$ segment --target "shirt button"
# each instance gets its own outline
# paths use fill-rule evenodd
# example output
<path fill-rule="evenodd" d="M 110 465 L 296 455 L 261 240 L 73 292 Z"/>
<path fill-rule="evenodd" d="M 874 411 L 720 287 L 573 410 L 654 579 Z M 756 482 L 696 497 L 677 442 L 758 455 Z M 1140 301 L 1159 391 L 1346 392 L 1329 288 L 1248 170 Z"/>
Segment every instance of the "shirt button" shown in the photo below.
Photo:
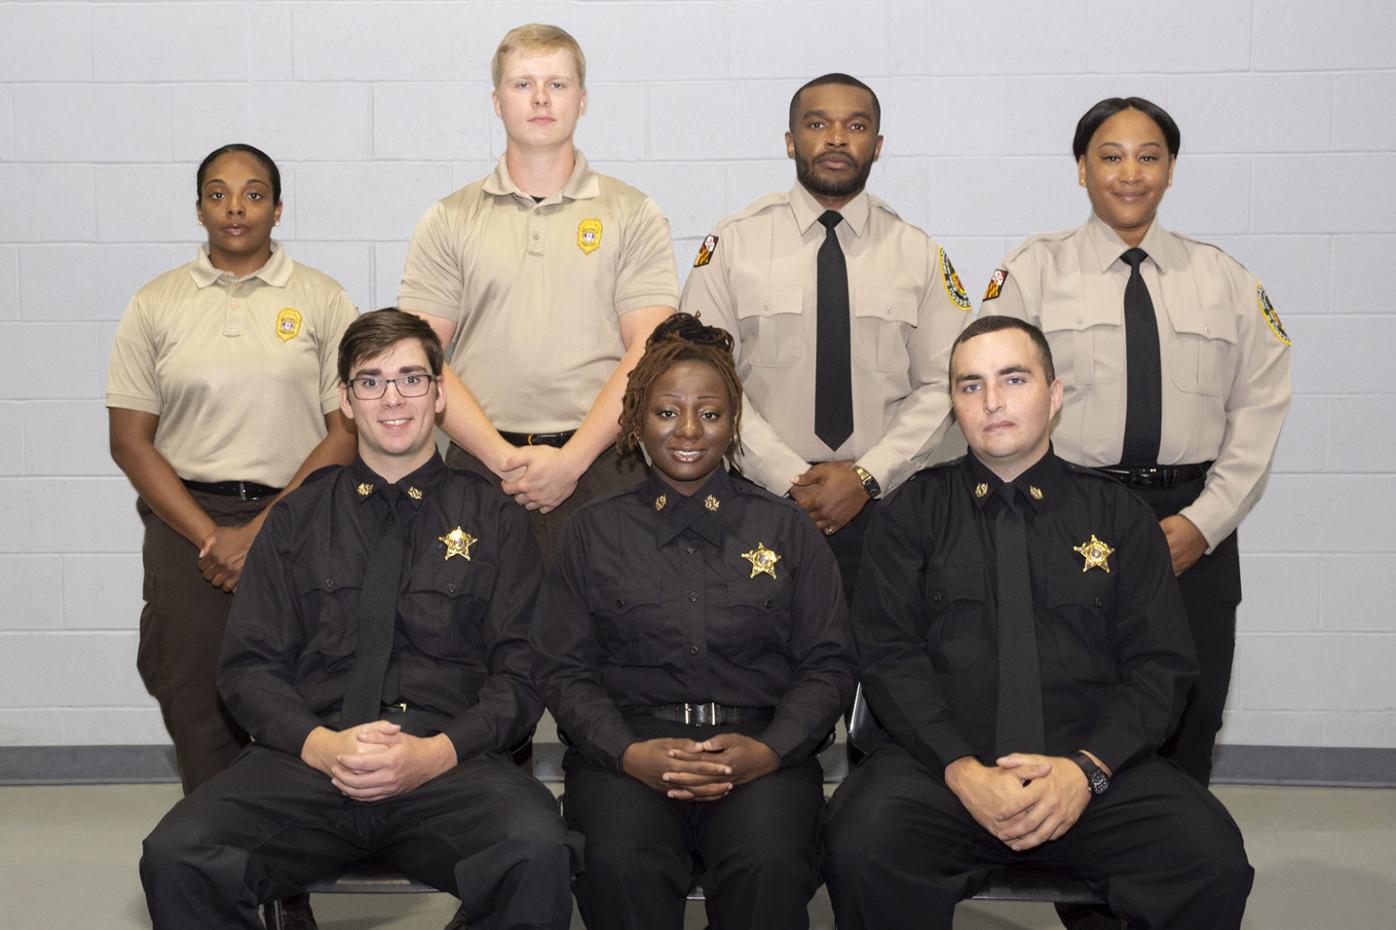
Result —
<path fill-rule="evenodd" d="M 695 592 L 690 592 L 688 596 L 689 601 L 695 603 L 699 600 L 699 595 Z"/>
<path fill-rule="evenodd" d="M 331 588 L 335 587 L 336 581 L 331 577 L 327 577 L 324 581 L 326 588 Z"/>
<path fill-rule="evenodd" d="M 939 591 L 935 591 L 932 595 L 933 602 L 940 602 L 942 599 L 942 593 Z"/>
<path fill-rule="evenodd" d="M 615 603 L 617 608 L 621 608 L 624 606 L 625 602 L 623 599 L 618 598 Z"/>
<path fill-rule="evenodd" d="M 446 587 L 446 591 L 450 594 L 454 594 L 457 588 L 454 583 L 448 583 Z"/>
<path fill-rule="evenodd" d="M 692 545 L 686 545 L 686 554 L 694 554 L 696 551 L 696 547 Z"/>
<path fill-rule="evenodd" d="M 1103 607 L 1103 599 L 1099 597 L 1094 598 L 1094 603 L 1096 607 Z"/>
<path fill-rule="evenodd" d="M 689 654 L 695 656 L 699 654 L 699 648 L 696 646 L 689 646 Z"/>
<path fill-rule="evenodd" d="M 532 234 L 532 238 L 536 241 L 540 239 L 540 234 L 536 232 Z"/>
<path fill-rule="evenodd" d="M 773 606 L 773 599 L 768 597 L 764 602 L 764 606 L 769 609 Z"/>

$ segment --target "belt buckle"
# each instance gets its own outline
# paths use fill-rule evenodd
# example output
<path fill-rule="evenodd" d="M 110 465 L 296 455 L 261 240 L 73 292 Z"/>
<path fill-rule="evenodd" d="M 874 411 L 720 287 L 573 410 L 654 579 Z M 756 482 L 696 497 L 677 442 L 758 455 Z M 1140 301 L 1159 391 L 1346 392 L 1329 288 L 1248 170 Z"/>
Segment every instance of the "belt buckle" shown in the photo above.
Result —
<path fill-rule="evenodd" d="M 532 446 L 536 445 L 535 438 L 538 434 L 530 432 L 526 437 L 526 443 L 528 446 Z"/>
<path fill-rule="evenodd" d="M 721 725 L 721 714 L 719 706 L 713 701 L 700 704 L 684 703 L 684 725 L 711 726 Z"/>
<path fill-rule="evenodd" d="M 246 482 L 242 481 L 237 481 L 238 489 L 238 495 L 241 501 L 248 501 Z"/>
<path fill-rule="evenodd" d="M 1150 488 L 1161 485 L 1161 470 L 1158 468 L 1140 468 L 1134 470 L 1132 477 L 1132 486 L 1142 488 Z"/>

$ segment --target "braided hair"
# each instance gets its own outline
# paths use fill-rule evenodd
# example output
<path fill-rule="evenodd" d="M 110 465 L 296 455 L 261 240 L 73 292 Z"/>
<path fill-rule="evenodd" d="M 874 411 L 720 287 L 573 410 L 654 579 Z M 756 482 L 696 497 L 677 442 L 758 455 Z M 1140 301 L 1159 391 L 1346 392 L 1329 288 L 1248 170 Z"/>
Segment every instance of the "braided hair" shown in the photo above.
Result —
<path fill-rule="evenodd" d="M 735 367 L 732 336 L 721 327 L 703 325 L 695 315 L 675 313 L 659 324 L 646 341 L 645 352 L 628 376 L 619 422 L 620 433 L 616 446 L 622 454 L 632 451 L 638 445 L 648 391 L 658 378 L 676 364 L 686 361 L 697 361 L 709 364 L 719 375 L 727 392 L 732 418 L 732 443 L 727 453 L 734 464 L 740 449 L 740 421 L 742 405 L 742 385 Z"/>

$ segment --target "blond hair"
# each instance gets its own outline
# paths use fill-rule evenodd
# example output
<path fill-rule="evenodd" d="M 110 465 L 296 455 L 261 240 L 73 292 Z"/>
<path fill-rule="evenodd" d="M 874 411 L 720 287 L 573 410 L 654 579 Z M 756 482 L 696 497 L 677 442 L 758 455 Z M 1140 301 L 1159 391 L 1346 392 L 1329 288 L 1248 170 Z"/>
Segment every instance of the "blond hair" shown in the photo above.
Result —
<path fill-rule="evenodd" d="M 586 88 L 586 59 L 579 45 L 573 36 L 560 27 L 546 24 L 531 23 L 514 28 L 503 37 L 491 61 L 491 75 L 494 88 L 498 88 L 502 82 L 504 60 L 507 55 L 516 51 L 539 53 L 548 53 L 560 50 L 567 50 L 574 59 L 579 87 Z"/>

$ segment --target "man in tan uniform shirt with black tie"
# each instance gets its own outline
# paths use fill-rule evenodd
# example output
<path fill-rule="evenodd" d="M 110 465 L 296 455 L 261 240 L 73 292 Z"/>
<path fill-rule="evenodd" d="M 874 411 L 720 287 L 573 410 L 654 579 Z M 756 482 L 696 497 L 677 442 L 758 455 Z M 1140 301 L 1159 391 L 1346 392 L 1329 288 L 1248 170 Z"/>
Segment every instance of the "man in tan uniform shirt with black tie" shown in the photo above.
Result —
<path fill-rule="evenodd" d="M 507 150 L 492 174 L 448 196 L 428 209 L 411 238 L 398 305 L 430 322 L 447 348 L 449 365 L 442 379 L 447 401 L 442 427 L 453 441 L 446 463 L 488 476 L 530 511 L 536 538 L 547 561 L 563 522 L 572 510 L 604 491 L 642 479 L 643 463 L 634 455 L 619 457 L 613 450 L 625 382 L 652 330 L 677 305 L 678 287 L 668 223 L 652 200 L 634 188 L 592 171 L 571 137 L 586 104 L 584 56 L 573 37 L 557 26 L 521 25 L 504 37 L 492 61 L 493 101 L 507 134 Z"/>
<path fill-rule="evenodd" d="M 881 149 L 880 105 L 873 90 L 851 76 L 833 73 L 809 81 L 792 98 L 786 148 L 796 165 L 796 183 L 790 191 L 768 195 L 719 223 L 701 247 L 685 287 L 680 307 L 732 332 L 737 365 L 745 388 L 740 466 L 746 475 L 776 494 L 789 494 L 809 513 L 834 549 L 849 597 L 857 574 L 863 532 L 876 500 L 926 465 L 950 423 L 947 380 L 948 348 L 971 317 L 972 306 L 944 250 L 926 233 L 900 219 L 892 209 L 863 189 Z"/>

